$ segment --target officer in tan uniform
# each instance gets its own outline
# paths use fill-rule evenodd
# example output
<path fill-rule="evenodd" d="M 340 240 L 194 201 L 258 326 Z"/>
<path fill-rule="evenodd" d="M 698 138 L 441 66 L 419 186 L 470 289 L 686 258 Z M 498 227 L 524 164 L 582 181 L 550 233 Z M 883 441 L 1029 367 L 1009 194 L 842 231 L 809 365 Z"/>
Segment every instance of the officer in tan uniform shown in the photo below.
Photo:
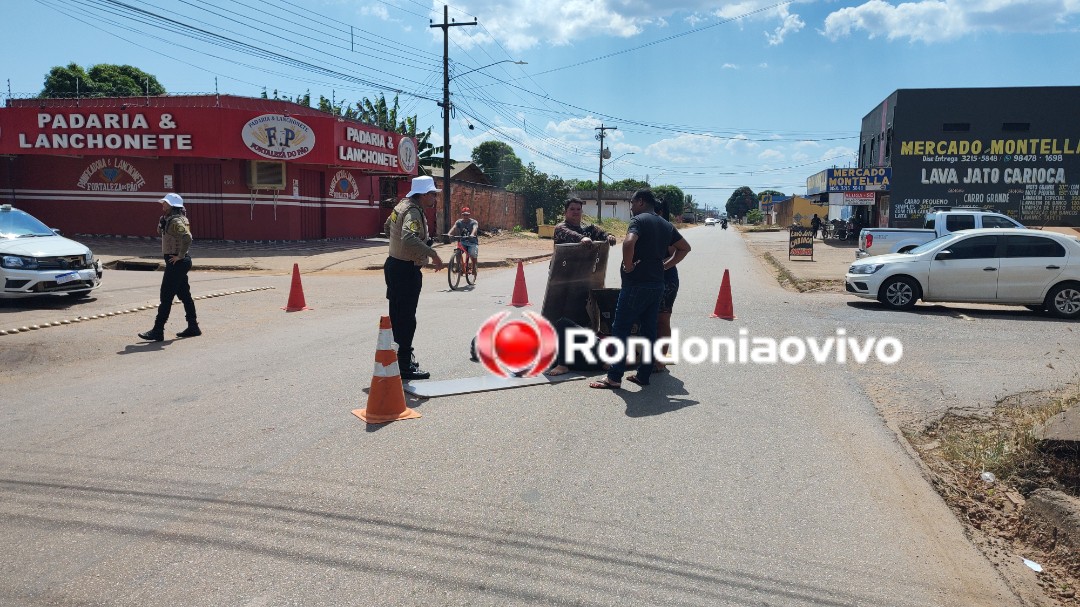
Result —
<path fill-rule="evenodd" d="M 190 222 L 186 214 L 182 197 L 174 193 L 167 193 L 160 201 L 163 215 L 159 220 L 158 231 L 161 236 L 162 252 L 165 262 L 165 269 L 160 290 L 160 302 L 154 326 L 151 330 L 138 335 L 146 341 L 164 341 L 164 327 L 169 317 L 174 297 L 178 297 L 183 304 L 188 327 L 176 335 L 181 338 L 198 336 L 202 334 L 197 322 L 195 305 L 190 293 L 188 273 L 192 266 L 192 261 L 188 253 L 193 239 L 190 227 Z"/>
<path fill-rule="evenodd" d="M 405 199 L 398 203 L 384 224 L 384 231 L 389 239 L 389 255 L 384 265 L 384 273 L 389 303 L 389 312 L 394 338 L 397 345 L 402 379 L 428 379 L 431 373 L 421 370 L 414 358 L 412 344 L 416 328 L 416 312 L 422 287 L 421 269 L 431 257 L 436 271 L 442 270 L 443 262 L 432 246 L 433 241 L 429 233 L 423 208 L 435 208 L 440 190 L 436 188 L 432 176 L 421 176 L 413 179 L 410 191 Z"/>

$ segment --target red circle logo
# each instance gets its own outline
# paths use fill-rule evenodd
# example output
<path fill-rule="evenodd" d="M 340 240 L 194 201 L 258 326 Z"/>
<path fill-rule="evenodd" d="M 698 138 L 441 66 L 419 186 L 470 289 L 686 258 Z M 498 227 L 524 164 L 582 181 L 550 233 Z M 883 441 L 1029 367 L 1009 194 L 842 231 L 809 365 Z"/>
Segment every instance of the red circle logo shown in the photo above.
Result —
<path fill-rule="evenodd" d="M 525 315 L 531 322 L 515 320 L 499 325 L 511 313 L 503 312 L 494 315 L 484 322 L 477 334 L 476 344 L 477 356 L 487 369 L 494 374 L 501 377 L 508 377 L 512 374 L 525 377 L 532 377 L 540 374 L 548 368 L 557 354 L 557 339 L 553 326 L 541 316 L 535 313 L 526 311 Z"/>

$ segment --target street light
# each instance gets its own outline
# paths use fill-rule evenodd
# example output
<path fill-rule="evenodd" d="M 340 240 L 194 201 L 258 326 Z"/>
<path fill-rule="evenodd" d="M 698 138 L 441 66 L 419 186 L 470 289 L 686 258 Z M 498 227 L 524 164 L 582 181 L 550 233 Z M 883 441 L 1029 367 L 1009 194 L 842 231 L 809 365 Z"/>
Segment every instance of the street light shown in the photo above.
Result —
<path fill-rule="evenodd" d="M 499 61 L 458 74 L 451 77 L 449 73 L 449 63 L 444 55 L 444 74 L 443 109 L 444 168 L 443 175 L 443 226 L 439 228 L 440 234 L 444 234 L 449 230 L 450 222 L 450 173 L 451 169 L 450 146 L 450 118 L 452 106 L 450 100 L 449 84 L 451 80 L 483 69 L 504 63 L 513 63 L 519 65 L 527 65 L 527 62 L 508 59 Z"/>

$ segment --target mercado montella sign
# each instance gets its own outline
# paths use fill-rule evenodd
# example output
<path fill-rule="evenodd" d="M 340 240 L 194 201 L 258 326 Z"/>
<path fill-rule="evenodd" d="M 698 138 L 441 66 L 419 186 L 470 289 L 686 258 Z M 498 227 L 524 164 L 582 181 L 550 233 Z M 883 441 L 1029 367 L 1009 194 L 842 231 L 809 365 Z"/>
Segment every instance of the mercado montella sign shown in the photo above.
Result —
<path fill-rule="evenodd" d="M 976 206 L 1009 214 L 1027 225 L 1080 225 L 1080 137 L 1024 137 L 1010 138 L 915 139 L 899 141 L 899 153 L 893 156 L 892 220 L 917 223 L 933 206 Z"/>

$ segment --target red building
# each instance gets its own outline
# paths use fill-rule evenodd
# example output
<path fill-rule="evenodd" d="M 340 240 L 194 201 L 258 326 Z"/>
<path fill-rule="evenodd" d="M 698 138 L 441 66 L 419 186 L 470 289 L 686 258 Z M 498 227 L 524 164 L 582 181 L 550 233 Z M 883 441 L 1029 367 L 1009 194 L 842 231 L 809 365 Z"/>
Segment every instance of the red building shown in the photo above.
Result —
<path fill-rule="evenodd" d="M 169 191 L 183 195 L 197 239 L 294 240 L 371 236 L 380 232 L 389 206 L 408 190 L 410 177 L 417 174 L 417 149 L 413 139 L 286 101 L 211 95 L 168 97 L 10 100 L 0 113 L 0 202 L 13 204 L 66 233 L 155 237 L 160 198 Z"/>

